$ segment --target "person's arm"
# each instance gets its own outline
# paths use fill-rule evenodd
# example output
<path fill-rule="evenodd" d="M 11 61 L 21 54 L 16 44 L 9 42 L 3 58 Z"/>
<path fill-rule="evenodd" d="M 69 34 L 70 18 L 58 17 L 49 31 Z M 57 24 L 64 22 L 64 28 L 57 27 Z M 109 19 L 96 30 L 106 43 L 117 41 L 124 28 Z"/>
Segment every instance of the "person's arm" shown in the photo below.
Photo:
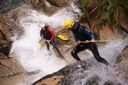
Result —
<path fill-rule="evenodd" d="M 96 42 L 94 38 L 93 38 L 89 41 L 92 42 Z"/>
<path fill-rule="evenodd" d="M 42 29 L 41 27 L 40 36 L 42 36 L 43 32 L 42 31 L 43 27 Z"/>
<path fill-rule="evenodd" d="M 43 39 L 42 39 L 38 42 L 40 43 Z"/>
<path fill-rule="evenodd" d="M 74 35 L 74 38 L 76 42 L 77 45 L 78 43 L 79 45 L 80 41 L 76 35 Z"/>
<path fill-rule="evenodd" d="M 55 36 L 55 33 L 54 35 L 53 30 L 52 32 L 48 26 L 48 30 L 52 36 L 50 40 L 48 41 L 50 42 L 54 40 Z"/>
<path fill-rule="evenodd" d="M 85 27 L 84 31 L 87 35 L 90 42 L 95 42 L 95 38 L 94 40 L 95 37 L 94 34 L 87 30 L 86 29 Z"/>
<path fill-rule="evenodd" d="M 44 38 L 45 40 L 44 35 L 44 31 L 42 27 L 40 33 L 41 40 L 38 42 L 41 42 Z"/>
<path fill-rule="evenodd" d="M 96 42 L 95 39 L 94 33 L 93 35 L 90 31 L 89 33 L 89 38 L 90 40 L 88 41 L 92 42 Z"/>

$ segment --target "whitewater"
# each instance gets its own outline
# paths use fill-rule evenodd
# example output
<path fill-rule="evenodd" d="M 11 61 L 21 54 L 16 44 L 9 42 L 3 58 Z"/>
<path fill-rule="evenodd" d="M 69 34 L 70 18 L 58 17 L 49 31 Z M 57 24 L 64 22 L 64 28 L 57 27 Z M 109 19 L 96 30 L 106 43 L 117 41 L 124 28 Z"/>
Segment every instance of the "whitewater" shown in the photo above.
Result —
<path fill-rule="evenodd" d="M 17 37 L 17 33 L 13 34 L 16 35 L 13 37 L 14 41 L 10 52 L 15 54 L 17 59 L 23 67 L 27 72 L 38 72 L 32 76 L 30 76 L 31 78 L 26 81 L 19 82 L 18 81 L 16 85 L 30 85 L 37 80 L 47 75 L 55 72 L 59 70 L 69 64 L 68 62 L 61 58 L 57 57 L 52 48 L 54 47 L 50 47 L 50 51 L 47 50 L 45 45 L 42 47 L 41 47 L 39 42 L 41 39 L 40 35 L 41 25 L 45 23 L 49 24 L 52 28 L 53 29 L 55 29 L 59 27 L 63 27 L 63 22 L 68 19 L 72 19 L 77 20 L 77 16 L 79 13 L 79 9 L 72 3 L 71 2 L 70 6 L 64 8 L 58 11 L 54 14 L 51 16 L 47 16 L 45 13 L 36 11 L 31 8 L 22 8 L 18 12 L 22 14 L 22 16 L 18 16 L 19 25 L 22 29 L 24 31 L 22 35 L 19 37 Z M 91 57 L 92 59 L 91 63 L 94 63 L 94 60 L 96 64 L 95 65 L 93 64 L 91 68 L 88 73 L 90 74 L 89 76 L 90 78 L 91 74 L 98 74 L 102 79 L 102 81 L 100 85 L 102 85 L 106 78 L 112 78 L 115 73 L 115 69 L 113 69 L 113 66 L 109 66 L 107 67 L 101 64 L 102 63 L 97 63 L 92 54 L 89 50 L 87 54 L 85 53 L 84 52 L 80 54 L 80 58 L 81 58 L 84 60 Z M 112 64 L 115 63 L 115 56 L 117 56 L 120 51 L 126 46 L 121 42 L 116 43 L 112 42 L 99 48 L 99 51 L 102 57 L 104 57 L 108 62 Z M 78 85 L 76 82 L 74 85 Z M 86 81 L 88 77 L 84 80 L 85 81 Z M 100 71 L 98 70 L 101 69 Z M 114 74 L 112 75 L 109 74 Z M 102 66 L 102 70 L 101 68 Z"/>
<path fill-rule="evenodd" d="M 18 11 L 24 14 L 23 16 L 19 16 L 18 21 L 19 19 L 19 25 L 22 29 L 24 31 L 22 35 L 21 35 L 19 39 L 17 39 L 17 33 L 13 34 L 16 36 L 13 36 L 13 41 L 14 41 L 11 49 L 11 53 L 13 53 L 18 57 L 16 57 L 17 59 L 23 67 L 27 72 L 36 72 L 38 73 L 34 75 L 31 80 L 26 81 L 28 82 L 17 83 L 16 85 L 30 85 L 35 81 L 42 77 L 57 71 L 62 68 L 68 64 L 65 60 L 57 57 L 52 48 L 54 47 L 50 47 L 50 51 L 47 50 L 45 44 L 42 48 L 39 42 L 41 39 L 40 35 L 41 25 L 46 23 L 48 24 L 54 29 L 60 26 L 62 27 L 63 23 L 66 19 L 74 19 L 75 21 L 76 16 L 74 13 L 78 12 L 77 13 L 80 11 L 72 4 L 66 8 L 64 8 L 61 10 L 57 12 L 53 15 L 52 16 L 48 16 L 43 13 L 37 11 L 29 8 L 20 10 Z M 70 8 L 71 10 L 66 10 Z"/>

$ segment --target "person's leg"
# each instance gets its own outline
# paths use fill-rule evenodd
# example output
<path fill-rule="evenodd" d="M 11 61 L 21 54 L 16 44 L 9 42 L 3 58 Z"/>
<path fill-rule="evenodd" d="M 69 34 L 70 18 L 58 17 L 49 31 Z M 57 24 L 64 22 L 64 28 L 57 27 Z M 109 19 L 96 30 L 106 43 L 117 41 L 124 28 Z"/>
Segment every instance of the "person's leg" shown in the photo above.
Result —
<path fill-rule="evenodd" d="M 91 49 L 92 52 L 94 56 L 97 61 L 105 64 L 108 65 L 108 63 L 105 59 L 101 57 L 98 51 L 98 49 L 96 43 L 90 43 Z"/>
<path fill-rule="evenodd" d="M 50 42 L 56 50 L 58 53 L 60 57 L 64 58 L 64 57 L 58 48 L 55 42 L 56 41 L 51 41 L 53 42 Z"/>
<path fill-rule="evenodd" d="M 56 45 L 55 41 L 50 42 L 50 43 L 55 49 Z"/>
<path fill-rule="evenodd" d="M 49 50 L 50 46 L 48 42 L 46 40 L 45 44 L 46 43 L 47 50 Z"/>
<path fill-rule="evenodd" d="M 78 57 L 78 53 L 88 48 L 82 43 L 81 43 L 79 44 L 71 51 L 71 55 L 77 60 L 80 61 L 80 58 Z"/>

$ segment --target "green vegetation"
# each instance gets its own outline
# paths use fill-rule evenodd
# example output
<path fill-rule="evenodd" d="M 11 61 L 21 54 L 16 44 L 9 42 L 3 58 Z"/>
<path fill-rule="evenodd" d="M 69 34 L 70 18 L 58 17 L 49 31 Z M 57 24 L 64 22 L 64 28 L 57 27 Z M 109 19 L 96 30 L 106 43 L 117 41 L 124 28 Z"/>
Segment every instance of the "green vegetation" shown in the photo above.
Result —
<path fill-rule="evenodd" d="M 102 27 L 100 26 L 108 24 L 112 29 L 115 28 L 120 28 L 121 26 L 119 16 L 120 18 L 120 9 L 121 11 L 120 7 L 121 8 L 126 12 L 126 16 L 128 16 L 128 0 L 79 0 L 81 11 L 82 9 L 82 14 L 79 20 L 82 21 L 82 18 L 87 19 L 87 23 L 90 24 L 91 24 L 92 21 L 97 20 L 97 26 Z"/>

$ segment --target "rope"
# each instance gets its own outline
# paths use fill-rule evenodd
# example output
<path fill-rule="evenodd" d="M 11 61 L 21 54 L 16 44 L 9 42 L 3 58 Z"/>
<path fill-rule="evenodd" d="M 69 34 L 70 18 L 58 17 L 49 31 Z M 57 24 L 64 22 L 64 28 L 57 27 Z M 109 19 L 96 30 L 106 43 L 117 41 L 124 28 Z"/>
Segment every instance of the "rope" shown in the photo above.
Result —
<path fill-rule="evenodd" d="M 117 42 L 121 41 L 124 42 L 128 42 L 128 38 L 124 38 L 126 39 L 120 39 L 108 40 L 96 40 L 96 43 L 105 42 Z M 72 46 L 65 51 L 66 52 L 73 48 L 75 46 Z M 82 41 L 84 42 L 80 41 L 80 43 L 87 43 L 91 41 Z"/>
<path fill-rule="evenodd" d="M 128 38 L 124 39 L 120 39 L 108 40 L 96 40 L 97 43 L 102 42 L 117 42 L 121 41 L 124 42 L 128 42 Z M 81 43 L 87 43 L 91 41 L 84 41 L 82 42 L 81 40 Z"/>

